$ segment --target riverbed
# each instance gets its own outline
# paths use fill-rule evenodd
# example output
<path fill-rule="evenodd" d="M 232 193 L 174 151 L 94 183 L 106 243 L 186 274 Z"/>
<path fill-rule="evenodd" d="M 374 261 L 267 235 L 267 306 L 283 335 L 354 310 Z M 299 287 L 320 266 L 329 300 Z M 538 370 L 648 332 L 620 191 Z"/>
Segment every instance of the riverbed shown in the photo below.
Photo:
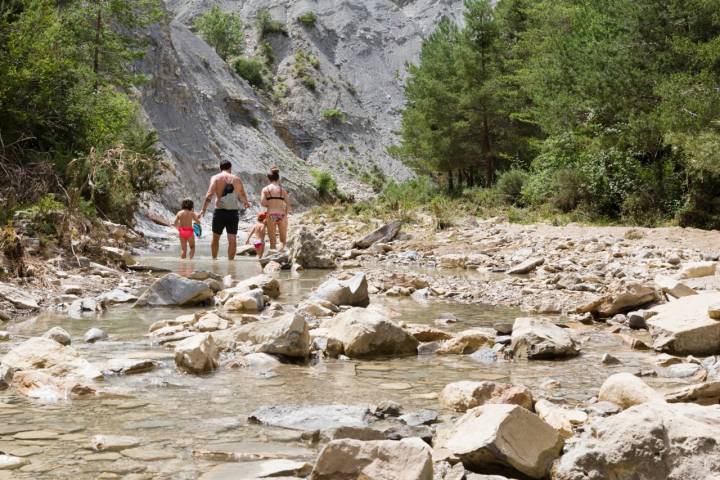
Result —
<path fill-rule="evenodd" d="M 582 343 L 582 356 L 563 361 L 510 361 L 473 356 L 445 356 L 429 355 L 368 361 L 327 359 L 303 364 L 287 364 L 274 368 L 222 368 L 210 375 L 194 376 L 182 373 L 175 368 L 172 348 L 153 344 L 147 334 L 151 323 L 194 312 L 199 309 L 134 309 L 124 305 L 77 320 L 61 314 L 45 314 L 10 327 L 11 333 L 20 338 L 40 335 L 54 326 L 61 326 L 71 334 L 74 348 L 89 361 L 99 365 L 113 358 L 153 359 L 160 365 L 149 373 L 106 377 L 100 386 L 102 397 L 51 404 L 15 395 L 12 389 L 0 393 L 0 451 L 28 458 L 32 463 L 9 475 L 0 471 L 0 479 L 71 478 L 78 479 L 107 477 L 195 479 L 235 453 L 235 459 L 291 458 L 313 462 L 320 446 L 297 430 L 261 426 L 247 421 L 249 414 L 261 407 L 276 405 L 374 405 L 388 399 L 399 403 L 406 413 L 422 409 L 438 410 L 441 420 L 450 418 L 450 412 L 442 412 L 436 396 L 447 383 L 462 380 L 489 380 L 523 384 L 537 394 L 571 404 L 588 403 L 606 377 L 618 371 L 639 370 L 650 365 L 654 355 L 630 351 L 619 338 L 596 327 L 554 318 L 572 328 Z M 442 327 L 451 332 L 512 321 L 523 313 L 513 308 L 443 302 L 420 303 L 413 300 L 373 296 L 370 301 L 390 308 L 397 322 L 432 324 L 438 318 L 452 313 L 459 321 Z M 165 268 L 186 275 L 195 270 L 207 270 L 239 281 L 262 272 L 256 259 L 211 260 L 208 245 L 202 243 L 193 261 L 180 261 L 174 248 L 139 259 L 142 264 Z M 329 272 L 313 270 L 294 276 L 287 272 L 278 273 L 283 292 L 277 302 L 294 306 L 326 278 Z M 96 435 L 128 435 L 140 438 L 140 447 L 121 452 L 95 453 L 90 447 L 90 438 Z M 91 327 L 102 328 L 110 339 L 93 344 L 84 343 L 82 336 Z M 609 352 L 624 362 L 621 366 L 602 366 L 600 357 Z M 458 272 L 438 271 L 437 275 L 450 275 Z"/>

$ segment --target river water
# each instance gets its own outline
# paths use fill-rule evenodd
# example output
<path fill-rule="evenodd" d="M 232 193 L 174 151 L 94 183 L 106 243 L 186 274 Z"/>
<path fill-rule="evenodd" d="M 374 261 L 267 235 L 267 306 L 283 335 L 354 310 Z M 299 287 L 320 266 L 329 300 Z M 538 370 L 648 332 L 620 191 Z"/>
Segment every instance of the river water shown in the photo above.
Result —
<path fill-rule="evenodd" d="M 76 319 L 49 313 L 11 327 L 13 335 L 36 336 L 59 324 L 73 336 L 73 347 L 91 362 L 100 364 L 111 358 L 145 358 L 157 360 L 162 367 L 146 374 L 107 377 L 100 388 L 108 394 L 98 399 L 46 404 L 15 395 L 11 389 L 0 393 L 0 451 L 27 457 L 32 462 L 19 471 L 0 473 L 0 478 L 96 478 L 105 471 L 107 477 L 141 474 L 135 478 L 196 479 L 219 461 L 192 452 L 207 451 L 236 453 L 266 457 L 298 458 L 312 462 L 319 448 L 301 439 L 299 432 L 250 424 L 245 419 L 255 408 L 271 405 L 317 404 L 375 404 L 387 399 L 400 403 L 406 412 L 424 408 L 440 410 L 436 395 L 449 382 L 461 380 L 493 380 L 523 384 L 551 398 L 558 397 L 571 404 L 588 401 L 608 374 L 645 367 L 652 357 L 631 352 L 615 337 L 582 325 L 570 325 L 584 341 L 583 355 L 572 360 L 552 362 L 481 362 L 470 357 L 428 355 L 406 358 L 369 361 L 328 360 L 308 365 L 284 365 L 273 370 L 221 369 L 211 375 L 196 377 L 175 370 L 172 349 L 152 344 L 147 335 L 149 325 L 156 321 L 195 311 L 191 309 L 133 309 L 117 306 L 99 316 Z M 386 306 L 396 313 L 396 321 L 430 324 L 444 313 L 452 313 L 461 321 L 446 328 L 455 331 L 514 319 L 520 312 L 506 308 L 446 303 L 418 303 L 412 300 L 376 297 L 372 301 Z M 174 249 L 141 259 L 142 263 L 169 268 L 181 274 L 196 270 L 208 270 L 240 280 L 261 272 L 257 261 L 246 259 L 211 261 L 205 245 L 201 245 L 195 261 L 178 261 Z M 296 278 L 281 273 L 282 303 L 296 304 L 324 279 L 327 272 L 309 271 Z M 141 439 L 142 452 L 99 454 L 90 450 L 90 438 L 95 434 L 136 436 Z M 110 340 L 89 345 L 82 341 L 83 333 L 93 326 L 107 331 Z M 601 365 L 600 356 L 607 351 L 624 361 L 622 368 Z M 560 386 L 543 390 L 548 379 L 556 379 Z"/>

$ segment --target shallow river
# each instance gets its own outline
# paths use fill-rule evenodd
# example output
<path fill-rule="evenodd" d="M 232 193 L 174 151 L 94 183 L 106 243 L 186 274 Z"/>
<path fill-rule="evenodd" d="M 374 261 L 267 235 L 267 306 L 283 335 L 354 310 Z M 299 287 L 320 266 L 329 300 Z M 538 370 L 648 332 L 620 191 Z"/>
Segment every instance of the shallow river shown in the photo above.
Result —
<path fill-rule="evenodd" d="M 545 392 L 548 397 L 561 397 L 571 404 L 591 399 L 604 379 L 615 371 L 644 367 L 651 357 L 631 353 L 617 338 L 581 325 L 573 325 L 585 341 L 582 356 L 568 361 L 550 362 L 507 362 L 483 363 L 468 357 L 431 355 L 380 361 L 349 361 L 331 360 L 309 365 L 284 365 L 269 372 L 245 369 L 221 369 L 210 376 L 196 377 L 176 371 L 171 349 L 151 344 L 146 334 L 151 323 L 194 311 L 187 309 L 133 309 L 118 306 L 97 317 L 74 320 L 64 316 L 47 315 L 13 326 L 12 333 L 25 336 L 39 335 L 58 324 L 73 336 L 73 346 L 89 361 L 99 363 L 111 358 L 149 358 L 158 360 L 163 367 L 144 374 L 109 377 L 103 383 L 102 390 L 116 394 L 108 398 L 50 404 L 43 404 L 15 395 L 10 389 L 0 393 L 0 451 L 26 456 L 32 463 L 6 478 L 97 478 L 102 471 L 122 475 L 143 472 L 147 478 L 195 479 L 219 462 L 193 455 L 193 450 L 270 454 L 313 461 L 318 448 L 301 440 L 299 432 L 248 424 L 245 417 L 258 407 L 269 405 L 315 404 L 376 404 L 384 399 L 398 401 L 406 412 L 423 408 L 440 410 L 435 395 L 449 382 L 461 380 L 495 380 L 525 384 L 537 393 L 548 378 L 556 379 L 561 386 Z M 512 321 L 520 312 L 491 306 L 442 303 L 419 304 L 411 300 L 396 300 L 378 297 L 371 301 L 386 305 L 398 314 L 396 321 L 431 323 L 443 313 L 453 313 L 461 320 L 447 329 L 459 330 L 477 326 L 490 326 L 499 320 Z M 197 258 L 191 262 L 179 262 L 171 250 L 141 260 L 147 264 L 162 266 L 181 273 L 205 269 L 240 279 L 260 273 L 258 262 L 246 259 L 210 261 L 206 245 L 202 245 Z M 145 453 L 92 453 L 88 442 L 94 434 L 139 436 Z M 326 272 L 303 272 L 299 279 L 282 274 L 282 303 L 296 304 L 324 279 Z M 85 345 L 81 336 L 91 327 L 100 327 L 110 335 L 109 341 Z M 609 351 L 626 363 L 621 367 L 604 367 L 598 359 Z"/>

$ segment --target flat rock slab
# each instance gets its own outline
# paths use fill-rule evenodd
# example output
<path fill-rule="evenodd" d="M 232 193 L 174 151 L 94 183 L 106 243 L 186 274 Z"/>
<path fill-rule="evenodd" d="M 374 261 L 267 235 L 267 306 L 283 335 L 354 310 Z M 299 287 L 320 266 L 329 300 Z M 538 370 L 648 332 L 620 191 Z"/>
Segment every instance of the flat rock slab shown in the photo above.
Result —
<path fill-rule="evenodd" d="M 677 355 L 711 355 L 720 353 L 720 321 L 714 320 L 709 317 L 708 308 L 720 301 L 720 292 L 715 292 L 684 297 L 675 301 L 658 306 L 651 309 L 657 314 L 646 321 L 654 342 L 653 347 L 657 350 Z"/>
<path fill-rule="evenodd" d="M 0 283 L 0 298 L 1 298 L 13 304 L 16 308 L 32 310 L 40 308 L 36 299 L 28 295 L 21 290 L 5 283 Z"/>
<path fill-rule="evenodd" d="M 270 460 L 266 461 L 222 464 L 213 468 L 201 476 L 199 480 L 252 480 L 260 478 L 273 477 L 305 477 L 311 472 L 312 468 L 308 463 L 286 460 Z"/>
<path fill-rule="evenodd" d="M 44 430 L 39 430 L 35 431 L 27 431 L 18 433 L 12 436 L 15 440 L 36 440 L 40 441 L 53 440 L 57 440 L 59 437 L 58 433 L 56 432 Z"/>
<path fill-rule="evenodd" d="M 368 417 L 370 410 L 367 405 L 290 405 L 286 406 L 273 406 L 261 407 L 250 415 L 249 420 L 268 425 L 299 430 L 322 430 L 341 426 L 362 427 L 368 424 Z"/>
<path fill-rule="evenodd" d="M 174 451 L 165 449 L 155 449 L 140 447 L 122 450 L 122 455 L 135 460 L 142 461 L 155 461 L 172 459 L 177 457 L 177 455 Z"/>

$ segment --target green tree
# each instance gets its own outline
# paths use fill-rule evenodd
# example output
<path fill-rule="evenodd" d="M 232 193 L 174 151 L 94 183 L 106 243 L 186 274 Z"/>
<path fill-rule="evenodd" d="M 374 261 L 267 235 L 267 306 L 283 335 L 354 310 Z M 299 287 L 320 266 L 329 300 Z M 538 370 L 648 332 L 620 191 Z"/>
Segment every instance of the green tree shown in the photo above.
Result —
<path fill-rule="evenodd" d="M 244 43 L 244 26 L 239 16 L 233 13 L 226 13 L 221 11 L 219 7 L 216 5 L 196 19 L 194 26 L 198 31 L 202 37 L 218 54 L 222 59 L 226 60 L 232 56 L 239 55 L 242 51 Z"/>

